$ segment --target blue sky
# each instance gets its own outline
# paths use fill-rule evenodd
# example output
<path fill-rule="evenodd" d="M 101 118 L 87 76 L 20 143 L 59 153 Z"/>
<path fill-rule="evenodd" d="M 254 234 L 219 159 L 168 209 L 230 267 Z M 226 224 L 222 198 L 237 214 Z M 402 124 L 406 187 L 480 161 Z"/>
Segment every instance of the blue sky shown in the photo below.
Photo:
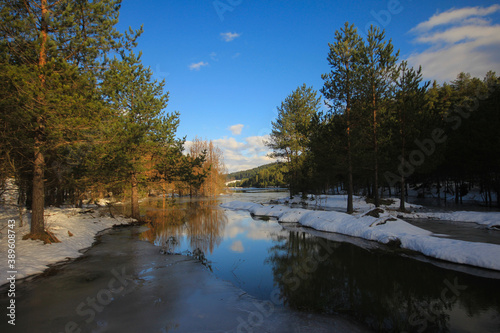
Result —
<path fill-rule="evenodd" d="M 143 51 L 143 63 L 152 69 L 157 79 L 166 79 L 166 89 L 171 93 L 167 112 L 180 111 L 179 137 L 187 136 L 188 142 L 196 136 L 213 141 L 223 150 L 228 171 L 243 170 L 270 162 L 263 141 L 271 130 L 271 123 L 277 116 L 276 108 L 291 92 L 304 83 L 319 91 L 324 83 L 320 75 L 329 71 L 327 60 L 328 43 L 334 41 L 334 32 L 342 27 L 346 21 L 355 25 L 363 37 L 371 23 L 385 29 L 387 38 L 391 38 L 396 49 L 400 49 L 400 60 L 406 59 L 414 66 L 422 65 L 426 80 L 452 81 L 461 70 L 482 78 L 489 69 L 500 72 L 500 6 L 497 1 L 432 1 L 390 0 L 386 1 L 224 0 L 123 0 L 118 28 L 123 31 L 129 27 L 139 28 L 142 23 L 145 31 L 139 40 L 138 49 Z"/>

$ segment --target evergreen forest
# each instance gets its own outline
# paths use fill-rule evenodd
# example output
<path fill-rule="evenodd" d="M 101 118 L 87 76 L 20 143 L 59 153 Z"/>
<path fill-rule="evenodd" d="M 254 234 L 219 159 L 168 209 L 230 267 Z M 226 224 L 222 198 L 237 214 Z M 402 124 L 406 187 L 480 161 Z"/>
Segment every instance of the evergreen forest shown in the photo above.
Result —
<path fill-rule="evenodd" d="M 429 193 L 439 198 L 453 199 L 458 204 L 471 189 L 479 189 L 484 203 L 490 206 L 500 206 L 500 137 L 498 133 L 500 126 L 500 78 L 491 70 L 481 79 L 462 72 L 454 81 L 441 83 L 423 81 L 422 68 L 413 68 L 399 58 L 399 53 L 381 29 L 372 26 L 364 40 L 353 26 L 346 22 L 344 27 L 336 31 L 327 56 L 330 71 L 322 75 L 324 85 L 319 92 L 304 84 L 288 95 L 278 108 L 278 117 L 272 123 L 272 131 L 267 146 L 273 150 L 272 156 L 284 162 L 286 167 L 285 174 L 291 195 L 313 193 L 348 193 L 347 211 L 353 213 L 352 194 L 365 195 L 373 200 L 376 206 L 380 205 L 382 195 L 398 196 L 402 199 L 400 209 L 405 210 L 404 204 L 410 183 L 423 196 Z M 327 103 L 327 112 L 322 111 L 322 101 Z"/>
<path fill-rule="evenodd" d="M 212 143 L 197 139 L 189 152 L 183 152 L 185 139 L 178 139 L 179 111 L 166 111 L 169 99 L 164 80 L 156 80 L 151 69 L 142 64 L 138 43 L 143 27 L 122 32 L 116 30 L 121 1 L 56 1 L 52 0 L 22 1 L 2 1 L 0 11 L 0 191 L 6 191 L 7 179 L 13 179 L 19 191 L 19 206 L 25 206 L 32 211 L 31 232 L 26 238 L 51 240 L 45 229 L 44 208 L 51 205 L 58 206 L 68 203 L 77 206 L 111 195 L 130 198 L 132 218 L 140 219 L 138 198 L 148 194 L 215 195 L 222 189 L 221 180 L 225 170 L 221 153 Z"/>
<path fill-rule="evenodd" d="M 231 173 L 227 175 L 226 180 L 230 182 L 229 187 L 253 187 L 257 188 L 280 187 L 287 187 L 286 174 L 287 167 L 282 163 L 272 163 L 264 165 L 252 169 L 241 171 Z"/>

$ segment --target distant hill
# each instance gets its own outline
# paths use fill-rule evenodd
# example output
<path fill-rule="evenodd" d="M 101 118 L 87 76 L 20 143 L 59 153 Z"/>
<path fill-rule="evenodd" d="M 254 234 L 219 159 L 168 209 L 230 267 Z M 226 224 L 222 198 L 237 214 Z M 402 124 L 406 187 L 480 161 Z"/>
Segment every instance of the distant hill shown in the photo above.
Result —
<path fill-rule="evenodd" d="M 271 163 L 259 166 L 251 169 L 229 173 L 226 177 L 226 181 L 239 180 L 241 180 L 245 178 L 249 178 L 255 175 L 260 171 L 271 167 L 277 164 L 276 161 L 275 163 Z"/>
<path fill-rule="evenodd" d="M 230 173 L 226 177 L 226 182 L 237 180 L 238 182 L 230 184 L 231 186 L 240 187 L 278 187 L 282 187 L 286 186 L 285 175 L 286 169 L 283 164 L 275 162 L 257 167 L 252 169 Z"/>

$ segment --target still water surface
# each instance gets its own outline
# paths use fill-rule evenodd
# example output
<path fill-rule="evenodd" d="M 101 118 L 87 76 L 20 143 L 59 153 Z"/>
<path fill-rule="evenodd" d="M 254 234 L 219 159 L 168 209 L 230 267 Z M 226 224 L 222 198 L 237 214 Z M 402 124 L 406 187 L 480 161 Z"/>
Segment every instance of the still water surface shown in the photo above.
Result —
<path fill-rule="evenodd" d="M 205 293 L 221 285 L 207 282 L 196 270 L 206 270 L 189 258 L 159 253 L 184 253 L 199 259 L 213 275 L 240 288 L 249 295 L 262 301 L 268 300 L 291 315 L 276 323 L 270 319 L 258 331 L 270 332 L 286 324 L 294 326 L 296 332 L 318 332 L 311 324 L 327 318 L 325 331 L 340 331 L 334 325 L 339 316 L 352 320 L 375 331 L 390 332 L 500 332 L 500 273 L 431 260 L 415 253 L 387 248 L 380 244 L 356 238 L 306 229 L 297 224 L 280 224 L 276 220 L 251 217 L 248 212 L 220 209 L 220 202 L 238 200 L 264 203 L 287 195 L 282 192 L 237 193 L 214 200 L 181 198 L 174 201 L 152 200 L 141 203 L 142 213 L 149 222 L 147 227 L 127 227 L 110 230 L 100 237 L 101 241 L 80 258 L 66 265 L 58 266 L 37 277 L 18 282 L 16 293 L 16 302 L 19 318 L 16 327 L 7 326 L 5 318 L 0 323 L 0 332 L 77 332 L 69 323 L 71 319 L 86 332 L 158 332 L 158 326 L 163 325 L 161 332 L 189 331 L 189 325 L 205 321 L 212 331 L 226 331 L 225 327 L 237 327 L 230 322 L 216 322 L 208 317 L 193 319 L 202 307 L 206 314 L 226 306 L 227 315 L 216 320 L 230 321 L 243 314 L 241 299 L 243 293 L 237 290 L 238 298 L 228 303 L 227 296 L 216 306 L 205 298 Z M 131 278 L 125 282 L 123 294 L 115 294 L 112 302 L 106 287 L 123 267 Z M 290 320 L 305 316 L 309 323 L 298 330 Z M 457 228 L 440 225 L 436 231 L 442 234 L 455 234 Z M 498 233 L 489 233 L 485 236 L 478 232 L 473 236 L 476 241 L 498 237 Z M 5 285 L 0 291 L 0 304 L 4 310 L 8 300 Z M 189 264 L 189 269 L 171 270 L 172 265 Z M 189 288 L 175 288 L 181 280 L 186 282 Z M 94 309 L 89 304 L 97 299 L 102 301 Z M 197 283 L 205 286 L 201 295 Z M 464 238 L 468 230 L 460 229 Z M 156 249 L 146 242 L 156 244 Z"/>
<path fill-rule="evenodd" d="M 281 224 L 272 219 L 267 220 L 251 217 L 248 212 L 225 210 L 217 206 L 223 201 L 239 200 L 258 202 L 267 202 L 271 199 L 283 197 L 284 193 L 242 193 L 214 200 L 198 200 L 178 199 L 174 202 L 169 202 L 154 200 L 144 204 L 143 213 L 150 222 L 150 229 L 139 236 L 143 239 L 150 241 L 166 252 L 194 254 L 218 277 L 231 282 L 253 296 L 263 300 L 270 299 L 279 293 L 284 306 L 303 311 L 327 314 L 342 314 L 367 325 L 376 331 L 443 332 L 500 332 L 500 274 L 431 260 L 413 253 L 394 250 L 378 244 L 354 238 L 306 229 L 294 224 Z M 446 233 L 446 228 L 441 226 L 440 233 Z"/>

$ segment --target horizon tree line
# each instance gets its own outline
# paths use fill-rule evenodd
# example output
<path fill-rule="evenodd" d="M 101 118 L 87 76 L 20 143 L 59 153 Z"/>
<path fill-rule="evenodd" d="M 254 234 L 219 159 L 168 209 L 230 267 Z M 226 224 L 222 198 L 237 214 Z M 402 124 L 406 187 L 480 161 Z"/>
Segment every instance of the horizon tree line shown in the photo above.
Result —
<path fill-rule="evenodd" d="M 178 112 L 165 112 L 169 98 L 164 81 L 154 79 L 152 70 L 142 64 L 141 53 L 134 52 L 144 28 L 119 32 L 116 28 L 122 0 L 68 1 L 44 0 L 2 1 L 0 11 L 0 181 L 3 187 L 7 178 L 14 178 L 19 191 L 19 205 L 26 205 L 32 212 L 30 233 L 27 238 L 57 241 L 45 231 L 44 210 L 46 206 L 67 203 L 81 205 L 84 199 L 91 200 L 110 192 L 127 194 L 131 201 L 131 216 L 140 220 L 138 193 L 154 186 L 169 192 L 180 187 L 183 182 L 191 183 L 194 173 L 200 186 L 209 175 L 205 151 L 192 155 L 183 153 L 185 139 L 175 138 L 180 116 Z M 222 155 L 216 168 L 221 169 Z"/>
<path fill-rule="evenodd" d="M 272 132 L 267 145 L 274 151 L 270 156 L 282 158 L 286 166 L 290 195 L 316 193 L 347 192 L 347 213 L 353 213 L 353 194 L 365 194 L 378 207 L 385 192 L 390 196 L 396 191 L 400 198 L 400 210 L 404 211 L 409 182 L 422 188 L 422 196 L 429 189 L 434 189 L 439 198 L 452 196 L 458 204 L 473 186 L 479 186 L 485 205 L 494 205 L 492 193 L 496 193 L 496 205 L 500 206 L 500 144 L 497 129 L 500 125 L 500 81 L 494 72 L 488 72 L 483 80 L 464 73 L 459 74 L 456 80 L 441 85 L 424 81 L 421 67 L 414 69 L 405 61 L 399 61 L 399 53 L 385 36 L 385 32 L 373 26 L 369 29 L 366 39 L 361 38 L 354 26 L 346 22 L 343 28 L 336 31 L 327 58 L 331 71 L 322 75 L 324 84 L 320 91 L 328 108 L 328 112 L 322 112 L 320 106 L 321 97 L 312 87 L 300 86 L 287 97 L 278 108 L 278 117 L 272 124 Z"/>

